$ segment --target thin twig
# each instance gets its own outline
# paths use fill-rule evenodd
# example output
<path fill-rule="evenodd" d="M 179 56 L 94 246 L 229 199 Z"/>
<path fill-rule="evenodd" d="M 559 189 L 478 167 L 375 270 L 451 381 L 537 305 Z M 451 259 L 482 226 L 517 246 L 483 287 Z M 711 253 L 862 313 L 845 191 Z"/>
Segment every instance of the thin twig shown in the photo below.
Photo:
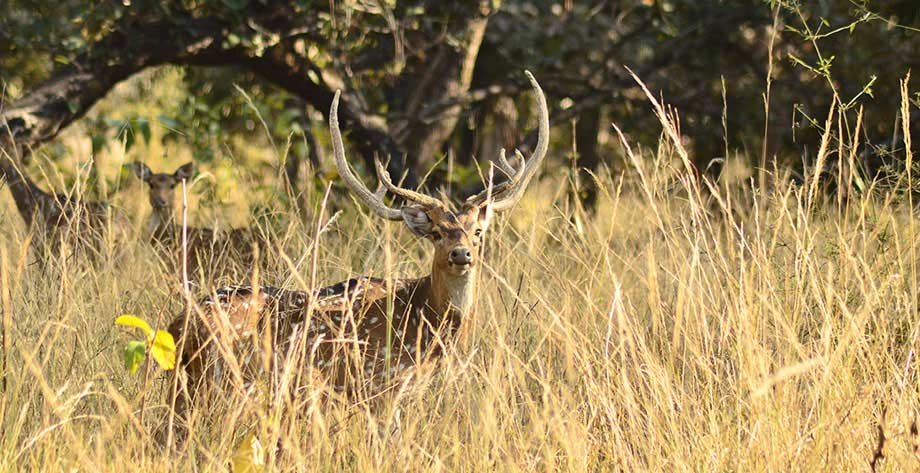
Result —
<path fill-rule="evenodd" d="M 188 275 L 188 203 L 187 180 L 183 178 L 181 182 L 182 188 L 182 243 L 181 247 L 182 263 L 182 288 L 184 299 L 184 319 L 181 337 L 186 336 L 193 301 L 190 293 Z M 179 365 L 183 357 L 184 343 L 179 343 L 176 355 L 177 365 L 174 370 L 170 398 L 170 407 L 168 415 L 167 436 L 166 449 L 170 454 L 173 446 L 175 421 L 175 409 L 180 370 Z"/>
<path fill-rule="evenodd" d="M 0 373 L 2 373 L 2 386 L 0 386 L 0 393 L 5 394 L 7 389 L 7 373 L 8 359 L 11 348 L 12 316 L 11 291 L 9 280 L 8 263 L 9 265 L 7 250 L 5 244 L 0 244 L 0 302 L 2 302 L 2 355 L 2 363 L 0 363 Z"/>

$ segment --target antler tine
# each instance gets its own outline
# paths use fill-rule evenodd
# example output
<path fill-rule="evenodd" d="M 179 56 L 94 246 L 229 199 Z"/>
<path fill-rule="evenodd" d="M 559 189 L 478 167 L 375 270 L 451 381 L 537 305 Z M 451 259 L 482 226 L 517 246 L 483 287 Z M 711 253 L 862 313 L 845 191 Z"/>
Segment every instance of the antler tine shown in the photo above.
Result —
<path fill-rule="evenodd" d="M 382 183 L 378 183 L 378 186 L 374 193 L 375 198 L 382 201 L 386 193 L 386 189 L 384 185 Z"/>
<path fill-rule="evenodd" d="M 405 199 L 421 205 L 425 207 L 446 209 L 446 205 L 440 200 L 424 194 L 416 192 L 397 186 L 393 183 L 389 173 L 378 159 L 374 158 L 375 166 L 379 181 L 392 193 Z"/>
<path fill-rule="evenodd" d="M 351 172 L 345 156 L 343 143 L 338 121 L 337 112 L 340 95 L 340 91 L 336 91 L 332 103 L 329 116 L 329 121 L 336 166 L 340 175 L 350 190 L 354 193 L 370 208 L 380 217 L 390 220 L 403 220 L 400 210 L 387 206 L 383 200 L 384 192 L 380 192 L 384 188 L 379 186 L 377 192 L 373 193 Z"/>
<path fill-rule="evenodd" d="M 530 181 L 536 174 L 539 169 L 548 149 L 549 133 L 549 114 L 545 96 L 540 86 L 529 70 L 524 72 L 530 82 L 536 96 L 539 121 L 539 130 L 538 141 L 532 156 L 526 161 L 508 189 L 495 199 L 492 207 L 494 211 L 502 211 L 513 207 L 523 195 Z"/>
<path fill-rule="evenodd" d="M 493 197 L 508 190 L 520 177 L 523 171 L 525 162 L 522 154 L 517 150 L 514 151 L 521 164 L 520 168 L 516 168 L 506 159 L 506 152 L 503 147 L 500 151 L 498 162 L 489 162 L 503 173 L 504 173 L 509 180 L 492 186 L 491 193 L 488 186 L 481 192 L 466 199 L 466 205 L 481 205 L 489 196 Z"/>
<path fill-rule="evenodd" d="M 506 159 L 506 151 L 503 147 L 500 151 L 499 158 L 496 166 L 511 180 L 515 179 L 523 168 L 524 162 L 523 157 L 519 151 L 515 150 L 516 155 L 520 161 L 522 167 L 516 168 Z"/>

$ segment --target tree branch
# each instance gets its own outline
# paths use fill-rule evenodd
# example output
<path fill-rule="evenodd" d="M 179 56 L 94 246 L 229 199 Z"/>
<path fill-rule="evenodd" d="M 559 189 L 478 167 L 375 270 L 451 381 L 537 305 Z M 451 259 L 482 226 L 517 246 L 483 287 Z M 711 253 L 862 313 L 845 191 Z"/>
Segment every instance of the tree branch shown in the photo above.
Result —
<path fill-rule="evenodd" d="M 56 69 L 50 78 L 37 86 L 20 99 L 8 104 L 0 104 L 0 132 L 12 137 L 20 144 L 34 146 L 52 139 L 65 127 L 85 114 L 96 102 L 107 94 L 117 83 L 146 68 L 166 63 L 199 64 L 217 65 L 229 63 L 235 57 L 232 51 L 220 49 L 221 25 L 217 22 L 205 19 L 192 19 L 178 23 L 161 21 L 142 25 L 133 25 L 117 29 L 89 47 L 71 62 Z"/>
<path fill-rule="evenodd" d="M 164 20 L 141 24 L 133 19 L 126 20 L 98 42 L 92 44 L 71 63 L 57 68 L 48 79 L 12 103 L 0 103 L 0 134 L 13 137 L 17 146 L 36 146 L 53 139 L 68 125 L 80 118 L 118 83 L 147 68 L 167 64 L 199 66 L 217 66 L 240 65 L 296 95 L 328 115 L 333 93 L 330 89 L 309 79 L 308 71 L 320 72 L 288 48 L 289 40 L 268 49 L 261 56 L 241 46 L 226 48 L 224 40 L 230 28 L 217 18 L 172 17 L 168 22 Z M 364 159 L 371 167 L 375 153 L 390 161 L 390 172 L 400 176 L 405 170 L 405 153 L 388 133 L 382 121 L 362 111 L 345 97 L 340 107 L 341 120 Z M 406 185 L 414 185 L 417 180 L 413 174 L 407 177 Z"/>
<path fill-rule="evenodd" d="M 269 49 L 263 56 L 247 58 L 243 65 L 253 72 L 282 88 L 296 95 L 323 113 L 327 120 L 334 92 L 324 85 L 318 84 L 309 78 L 311 71 L 315 77 L 321 77 L 321 71 L 302 57 L 282 46 Z M 402 175 L 406 170 L 405 153 L 390 136 L 379 118 L 364 112 L 349 99 L 348 94 L 343 94 L 339 107 L 340 121 L 344 129 L 350 131 L 350 139 L 361 154 L 368 169 L 372 169 L 375 154 L 389 161 L 388 170 L 394 175 Z M 411 173 L 404 182 L 407 187 L 414 187 L 417 183 L 417 177 Z"/>

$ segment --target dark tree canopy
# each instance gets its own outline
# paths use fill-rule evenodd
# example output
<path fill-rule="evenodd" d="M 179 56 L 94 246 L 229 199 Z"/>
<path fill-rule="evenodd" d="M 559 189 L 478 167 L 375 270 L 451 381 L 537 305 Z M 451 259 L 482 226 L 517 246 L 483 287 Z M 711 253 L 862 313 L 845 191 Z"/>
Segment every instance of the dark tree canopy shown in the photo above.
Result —
<path fill-rule="evenodd" d="M 581 167 L 617 166 L 597 139 L 613 120 L 640 142 L 656 142 L 660 130 L 629 69 L 679 110 L 683 132 L 692 142 L 697 167 L 704 168 L 728 148 L 746 148 L 751 156 L 801 156 L 801 148 L 817 139 L 818 125 L 834 99 L 849 117 L 864 107 L 866 143 L 880 145 L 890 140 L 899 102 L 898 82 L 917 61 L 920 18 L 914 2 L 903 0 L 830 2 L 682 0 L 636 0 L 621 2 L 478 1 L 339 2 L 240 0 L 84 2 L 12 0 L 0 23 L 0 72 L 5 91 L 0 124 L 20 145 L 35 146 L 50 141 L 120 82 L 145 69 L 165 65 L 188 66 L 189 108 L 169 120 L 196 129 L 196 137 L 254 133 L 239 124 L 239 86 L 273 125 L 273 133 L 283 140 L 292 130 L 311 137 L 312 124 L 326 114 L 336 88 L 344 91 L 341 115 L 347 138 L 368 164 L 376 154 L 389 160 L 392 173 L 406 176 L 409 185 L 450 150 L 461 165 L 494 158 L 498 147 L 526 146 L 529 105 L 522 69 L 532 69 L 550 98 L 553 123 L 577 121 L 576 138 Z M 764 100 L 770 77 L 769 124 L 764 135 Z M 723 108 L 728 134 L 722 129 Z"/>

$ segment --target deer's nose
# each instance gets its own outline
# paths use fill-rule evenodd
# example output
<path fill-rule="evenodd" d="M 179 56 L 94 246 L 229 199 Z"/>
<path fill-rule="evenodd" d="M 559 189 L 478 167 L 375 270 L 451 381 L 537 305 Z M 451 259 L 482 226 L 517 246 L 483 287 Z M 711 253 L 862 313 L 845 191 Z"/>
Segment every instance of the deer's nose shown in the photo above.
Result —
<path fill-rule="evenodd" d="M 152 202 L 153 206 L 158 207 L 164 207 L 166 204 L 166 199 L 162 197 L 153 197 Z"/>
<path fill-rule="evenodd" d="M 461 265 L 468 265 L 472 263 L 472 254 L 469 249 L 465 248 L 456 248 L 450 251 L 449 258 L 450 262 L 454 264 Z"/>

